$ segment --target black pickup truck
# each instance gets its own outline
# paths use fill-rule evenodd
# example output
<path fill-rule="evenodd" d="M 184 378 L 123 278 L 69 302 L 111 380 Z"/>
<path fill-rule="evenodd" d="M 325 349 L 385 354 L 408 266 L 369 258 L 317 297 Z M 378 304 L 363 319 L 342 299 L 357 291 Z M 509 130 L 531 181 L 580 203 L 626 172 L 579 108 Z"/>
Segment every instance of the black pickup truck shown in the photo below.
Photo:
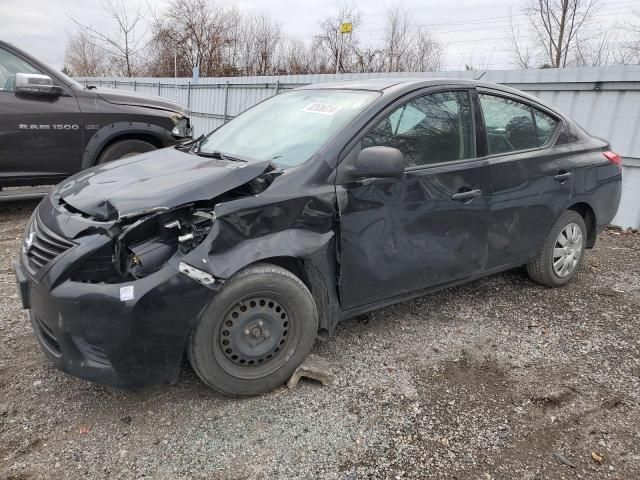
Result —
<path fill-rule="evenodd" d="M 83 169 L 127 156 L 169 146 L 190 139 L 191 128 L 188 110 L 177 104 L 159 98 L 144 96 L 134 92 L 83 85 L 46 65 L 7 43 L 0 41 L 0 187 L 54 184 Z"/>

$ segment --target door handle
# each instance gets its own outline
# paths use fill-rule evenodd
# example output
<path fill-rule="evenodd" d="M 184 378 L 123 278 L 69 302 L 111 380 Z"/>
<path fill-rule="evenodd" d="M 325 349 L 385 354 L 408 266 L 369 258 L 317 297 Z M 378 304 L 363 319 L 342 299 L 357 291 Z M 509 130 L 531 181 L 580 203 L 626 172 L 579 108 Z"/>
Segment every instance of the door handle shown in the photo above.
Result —
<path fill-rule="evenodd" d="M 476 190 L 472 190 L 456 193 L 451 195 L 452 200 L 464 202 L 469 201 L 477 197 L 481 196 L 482 192 L 478 189 L 474 189 Z"/>
<path fill-rule="evenodd" d="M 558 174 L 554 176 L 554 180 L 561 183 L 567 182 L 566 181 L 571 177 L 572 173 L 570 172 L 561 172 L 563 173 L 558 173 Z"/>

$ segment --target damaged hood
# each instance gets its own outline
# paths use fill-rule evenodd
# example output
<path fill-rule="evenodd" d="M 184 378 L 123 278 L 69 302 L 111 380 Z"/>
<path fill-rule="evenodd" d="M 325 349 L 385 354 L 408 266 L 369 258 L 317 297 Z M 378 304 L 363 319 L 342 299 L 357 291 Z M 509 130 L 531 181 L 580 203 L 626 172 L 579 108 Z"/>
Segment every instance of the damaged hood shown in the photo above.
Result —
<path fill-rule="evenodd" d="M 52 195 L 57 201 L 62 201 L 74 209 L 99 220 L 113 220 L 172 208 L 195 201 L 211 199 L 248 182 L 264 173 L 270 165 L 270 161 L 255 162 L 247 163 L 206 158 L 181 151 L 171 147 L 112 162 L 90 169 L 75 175 L 60 184 L 53 190 Z"/>
<path fill-rule="evenodd" d="M 140 106 L 150 108 L 154 108 L 179 113 L 185 116 L 189 116 L 191 111 L 178 104 L 159 97 L 149 96 L 126 90 L 98 87 L 94 92 L 104 100 L 109 103 L 120 105 Z"/>

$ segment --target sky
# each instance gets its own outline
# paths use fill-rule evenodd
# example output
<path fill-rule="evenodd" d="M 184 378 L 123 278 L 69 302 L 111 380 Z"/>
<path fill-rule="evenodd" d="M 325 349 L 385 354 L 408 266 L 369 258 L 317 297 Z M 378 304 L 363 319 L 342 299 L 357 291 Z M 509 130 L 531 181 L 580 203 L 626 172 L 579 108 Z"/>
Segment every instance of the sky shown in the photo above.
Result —
<path fill-rule="evenodd" d="M 403 4 L 411 11 L 414 23 L 428 29 L 445 47 L 444 70 L 462 70 L 467 63 L 482 69 L 502 69 L 515 68 L 505 38 L 508 34 L 510 9 L 513 13 L 516 25 L 525 22 L 519 10 L 525 0 L 403 0 Z M 99 0 L 0 0 L 0 39 L 11 43 L 56 68 L 62 68 L 66 38 L 76 29 L 71 17 L 102 31 L 108 31 L 114 25 L 100 10 Z M 280 22 L 288 35 L 309 40 L 318 29 L 319 19 L 336 13 L 338 0 L 227 0 L 226 5 L 235 5 L 240 11 L 257 13 L 265 11 Z M 383 36 L 384 10 L 389 1 L 359 0 L 358 5 L 363 17 L 359 33 L 363 40 L 380 41 Z M 613 27 L 629 18 L 631 10 L 640 10 L 640 0 L 599 0 L 600 8 L 597 22 L 602 28 Z M 167 0 L 145 0 L 154 9 L 161 9 L 167 4 Z M 138 0 L 126 0 L 135 5 Z"/>

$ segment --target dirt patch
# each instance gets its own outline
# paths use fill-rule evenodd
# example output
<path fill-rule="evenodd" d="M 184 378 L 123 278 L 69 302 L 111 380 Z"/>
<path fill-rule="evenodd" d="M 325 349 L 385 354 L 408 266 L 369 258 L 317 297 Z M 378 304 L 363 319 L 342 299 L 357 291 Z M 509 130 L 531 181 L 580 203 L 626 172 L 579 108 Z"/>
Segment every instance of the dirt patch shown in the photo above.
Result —
<path fill-rule="evenodd" d="M 50 366 L 40 352 L 16 293 L 12 264 L 21 242 L 24 225 L 36 203 L 0 205 L 0 454 L 0 478 L 92 478 L 229 479 L 306 478 L 339 479 L 383 478 L 534 479 L 545 478 L 640 479 L 640 315 L 640 236 L 613 231 L 602 233 L 573 284 L 553 291 L 536 285 L 519 269 L 388 308 L 342 324 L 328 343 L 318 343 L 313 352 L 329 360 L 336 377 L 329 387 L 303 379 L 294 392 L 282 387 L 267 395 L 251 398 L 229 398 L 210 392 L 185 365 L 178 385 L 142 392 L 125 392 L 97 386 L 62 374 Z"/>

